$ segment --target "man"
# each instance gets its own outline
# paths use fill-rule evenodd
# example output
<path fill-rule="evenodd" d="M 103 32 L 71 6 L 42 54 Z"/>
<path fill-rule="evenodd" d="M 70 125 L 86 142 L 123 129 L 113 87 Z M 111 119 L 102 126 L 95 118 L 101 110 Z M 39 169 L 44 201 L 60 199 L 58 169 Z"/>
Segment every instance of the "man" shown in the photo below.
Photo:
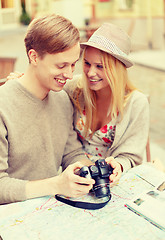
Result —
<path fill-rule="evenodd" d="M 63 17 L 53 14 L 33 20 L 29 26 L 25 38 L 25 44 L 27 53 L 29 60 L 29 65 L 26 72 L 21 78 L 8 82 L 0 88 L 0 204 L 24 200 L 49 195 L 61 194 L 72 197 L 77 197 L 87 193 L 92 187 L 94 180 L 90 179 L 82 178 L 74 173 L 75 170 L 80 168 L 84 165 L 92 163 L 86 158 L 81 149 L 81 145 L 78 141 L 72 125 L 73 117 L 73 109 L 67 94 L 62 90 L 67 80 L 72 79 L 72 75 L 80 54 L 79 35 L 78 29 L 74 27 L 71 22 Z M 64 171 L 58 176 L 58 171 L 61 165 Z"/>

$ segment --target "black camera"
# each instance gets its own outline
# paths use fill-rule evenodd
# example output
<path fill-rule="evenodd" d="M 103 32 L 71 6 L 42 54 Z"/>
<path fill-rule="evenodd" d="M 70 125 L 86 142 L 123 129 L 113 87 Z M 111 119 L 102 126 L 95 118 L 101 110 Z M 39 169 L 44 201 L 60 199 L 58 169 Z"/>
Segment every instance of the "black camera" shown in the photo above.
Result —
<path fill-rule="evenodd" d="M 79 174 L 82 177 L 95 179 L 95 183 L 92 190 L 94 191 L 96 197 L 101 198 L 110 196 L 110 189 L 109 176 L 113 173 L 113 169 L 109 164 L 108 165 L 104 159 L 100 159 L 95 162 L 95 165 L 88 166 L 90 167 L 85 166 L 80 169 Z"/>

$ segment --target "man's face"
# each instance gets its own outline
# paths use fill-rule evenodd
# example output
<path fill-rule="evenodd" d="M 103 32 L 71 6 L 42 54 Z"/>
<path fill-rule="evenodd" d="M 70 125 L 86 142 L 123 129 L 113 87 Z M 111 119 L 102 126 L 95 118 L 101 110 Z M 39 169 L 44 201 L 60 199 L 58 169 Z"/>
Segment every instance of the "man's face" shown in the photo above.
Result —
<path fill-rule="evenodd" d="M 78 42 L 76 45 L 75 45 L 71 48 L 63 52 L 58 53 L 54 54 L 49 54 L 47 53 L 43 58 L 37 57 L 37 59 L 35 69 L 35 73 L 37 81 L 37 84 L 42 93 L 43 97 L 47 95 L 50 90 L 57 91 L 61 91 L 66 83 L 66 81 L 73 78 L 73 73 L 75 69 L 75 65 L 76 63 L 79 59 L 80 51 L 80 46 Z"/>

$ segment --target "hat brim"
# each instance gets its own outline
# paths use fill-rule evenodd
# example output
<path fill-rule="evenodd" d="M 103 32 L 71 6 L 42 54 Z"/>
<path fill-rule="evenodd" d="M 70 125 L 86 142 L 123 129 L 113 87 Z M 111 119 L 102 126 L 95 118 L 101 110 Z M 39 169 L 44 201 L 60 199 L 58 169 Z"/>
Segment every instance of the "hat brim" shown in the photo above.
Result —
<path fill-rule="evenodd" d="M 83 49 L 88 46 L 93 47 L 100 50 L 110 54 L 111 55 L 123 63 L 126 67 L 127 68 L 128 68 L 134 65 L 134 63 L 129 59 L 117 54 L 115 54 L 111 51 L 101 46 L 96 43 L 88 42 L 83 42 L 85 43 L 80 43 L 81 48 Z"/>

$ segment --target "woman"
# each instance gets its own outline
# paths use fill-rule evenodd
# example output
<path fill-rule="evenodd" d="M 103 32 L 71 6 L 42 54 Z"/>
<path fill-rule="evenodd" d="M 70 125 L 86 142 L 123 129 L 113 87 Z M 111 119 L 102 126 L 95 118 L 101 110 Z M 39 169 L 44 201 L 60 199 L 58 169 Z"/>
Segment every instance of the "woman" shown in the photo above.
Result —
<path fill-rule="evenodd" d="M 94 161 L 100 158 L 113 157 L 111 164 L 116 170 L 117 177 L 115 181 L 120 178 L 122 172 L 126 171 L 131 168 L 142 163 L 143 155 L 147 141 L 149 129 L 149 104 L 146 96 L 137 90 L 129 80 L 126 70 L 134 64 L 129 60 L 128 55 L 130 51 L 131 45 L 130 39 L 128 35 L 118 27 L 112 24 L 105 23 L 99 28 L 98 28 L 87 42 L 81 44 L 83 51 L 83 76 L 79 76 L 75 77 L 74 81 L 69 81 L 65 87 L 73 102 L 75 107 L 74 125 L 77 132 L 82 143 L 84 150 L 89 158 Z"/>

